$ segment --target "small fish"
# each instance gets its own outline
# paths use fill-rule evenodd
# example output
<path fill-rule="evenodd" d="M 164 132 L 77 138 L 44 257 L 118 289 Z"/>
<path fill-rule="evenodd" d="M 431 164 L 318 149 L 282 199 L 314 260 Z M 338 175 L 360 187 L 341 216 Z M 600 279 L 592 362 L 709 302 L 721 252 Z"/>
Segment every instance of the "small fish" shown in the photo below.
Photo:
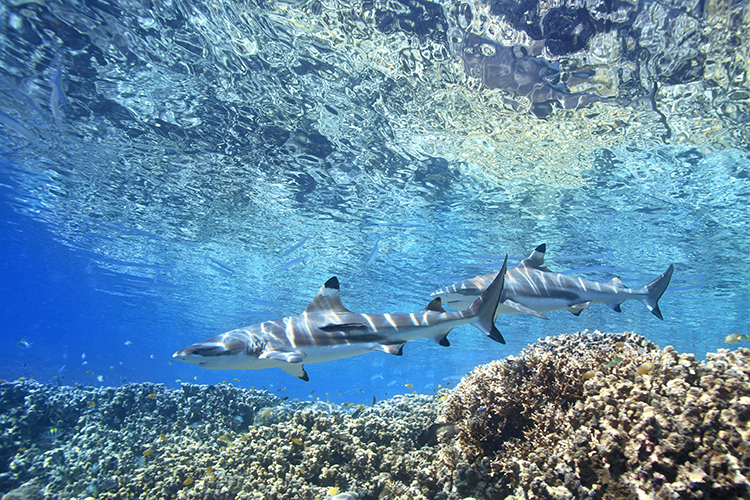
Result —
<path fill-rule="evenodd" d="M 151 449 L 147 449 L 142 452 L 142 456 L 146 457 L 150 456 L 153 452 L 155 450 Z"/>
<path fill-rule="evenodd" d="M 98 375 L 100 376 L 97 376 L 97 380 L 98 382 L 102 382 L 104 381 L 104 377 L 102 375 Z"/>
<path fill-rule="evenodd" d="M 236 416 L 232 419 L 236 422 L 240 424 L 244 422 L 244 420 L 242 416 Z"/>
<path fill-rule="evenodd" d="M 26 447 L 19 447 L 17 450 L 18 453 L 23 453 L 21 452 L 27 451 L 28 448 Z"/>
<path fill-rule="evenodd" d="M 291 267 L 296 264 L 302 262 L 306 259 L 306 255 L 302 255 L 304 256 L 299 257 L 288 262 L 284 264 L 281 268 L 282 270 Z"/>
<path fill-rule="evenodd" d="M 118 474 L 119 476 L 122 472 L 119 470 L 115 470 L 113 474 L 117 476 Z"/>
<path fill-rule="evenodd" d="M 623 348 L 625 345 L 625 343 L 623 342 L 616 342 L 615 345 L 615 347 L 619 348 Z"/>
<path fill-rule="evenodd" d="M 157 395 L 153 393 L 146 395 L 146 398 L 153 399 L 157 397 Z"/>
<path fill-rule="evenodd" d="M 81 359 L 84 360 L 86 359 L 86 354 L 84 351 L 81 355 Z"/>
<path fill-rule="evenodd" d="M 303 238 L 293 245 L 282 252 L 281 256 L 285 256 L 291 253 L 295 250 L 304 245 L 308 240 L 310 236 L 308 232 Z"/>
<path fill-rule="evenodd" d="M 649 362 L 646 362 L 637 367 L 636 372 L 637 375 L 644 375 L 650 372 L 653 368 L 653 364 Z"/>
<path fill-rule="evenodd" d="M 30 348 L 32 344 L 25 339 L 26 338 L 22 338 L 17 341 L 18 346 L 19 346 L 23 348 Z"/>
<path fill-rule="evenodd" d="M 233 381 L 237 383 L 241 382 L 238 380 L 240 379 L 235 378 L 233 378 Z"/>
<path fill-rule="evenodd" d="M 93 371 L 89 371 L 91 370 L 85 372 L 87 373 L 85 374 L 89 375 L 93 375 Z"/>
<path fill-rule="evenodd" d="M 358 404 L 357 407 L 358 410 L 362 410 L 365 409 L 365 405 L 363 404 Z"/>
<path fill-rule="evenodd" d="M 188 486 L 192 484 L 193 484 L 194 480 L 193 481 L 192 477 L 188 476 L 183 482 L 183 486 Z"/>
<path fill-rule="evenodd" d="M 582 378 L 585 380 L 587 380 L 591 379 L 595 377 L 596 373 L 594 370 L 588 370 L 582 374 Z"/>
<path fill-rule="evenodd" d="M 623 358 L 619 357 L 617 357 L 605 365 L 605 368 L 610 368 L 615 366 L 623 361 Z"/>
<path fill-rule="evenodd" d="M 167 439 L 166 435 L 162 433 L 161 435 L 160 433 L 160 439 L 161 441 L 165 441 Z"/>
<path fill-rule="evenodd" d="M 212 466 L 208 466 L 206 470 L 207 475 L 208 474 L 210 474 L 214 471 L 213 470 Z"/>
<path fill-rule="evenodd" d="M 410 383 L 406 383 L 405 386 L 407 388 L 411 388 L 414 386 Z"/>
<path fill-rule="evenodd" d="M 366 259 L 366 265 L 370 265 L 375 261 L 378 251 L 378 246 L 380 239 L 380 235 L 376 235 L 376 240 L 374 245 L 372 249 L 368 255 Z"/>
<path fill-rule="evenodd" d="M 441 441 L 445 441 L 449 440 L 458 434 L 459 430 L 457 424 L 443 423 L 434 423 L 419 435 L 417 439 L 417 446 L 420 447 L 437 445 Z"/>
<path fill-rule="evenodd" d="M 96 403 L 93 401 L 91 401 L 86 404 L 89 406 L 95 406 Z"/>
<path fill-rule="evenodd" d="M 729 343 L 728 344 L 737 342 L 741 340 L 750 340 L 750 335 L 746 334 L 740 334 L 735 333 L 728 335 L 725 339 L 725 343 Z"/>
<path fill-rule="evenodd" d="M 260 417 L 264 417 L 268 415 L 273 412 L 272 408 L 265 408 L 258 413 L 258 414 Z"/>
<path fill-rule="evenodd" d="M 226 435 L 221 435 L 217 438 L 222 441 L 227 442 L 229 441 L 229 437 Z"/>
<path fill-rule="evenodd" d="M 125 344 L 123 345 L 128 346 L 132 345 L 132 341 L 128 340 L 123 343 Z"/>
<path fill-rule="evenodd" d="M 339 493 L 340 489 L 339 487 L 331 487 L 330 489 L 329 487 L 328 493 L 331 495 L 336 495 Z"/>
<path fill-rule="evenodd" d="M 55 428 L 51 428 L 44 432 L 43 437 L 50 440 L 56 440 L 62 433 L 61 429 Z"/>
<path fill-rule="evenodd" d="M 298 446 L 302 446 L 303 444 L 303 443 L 302 439 L 298 438 L 293 438 L 292 441 L 292 443 Z"/>
<path fill-rule="evenodd" d="M 21 377 L 16 380 L 20 381 L 25 381 L 26 379 L 26 377 Z"/>

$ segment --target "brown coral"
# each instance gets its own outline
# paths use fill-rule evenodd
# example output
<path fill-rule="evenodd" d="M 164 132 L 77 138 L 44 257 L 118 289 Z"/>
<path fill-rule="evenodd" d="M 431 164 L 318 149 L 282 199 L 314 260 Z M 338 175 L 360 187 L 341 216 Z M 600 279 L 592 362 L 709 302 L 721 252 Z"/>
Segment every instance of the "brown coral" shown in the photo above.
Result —
<path fill-rule="evenodd" d="M 449 395 L 442 410 L 441 420 L 455 423 L 460 430 L 454 443 L 441 451 L 442 460 L 456 470 L 469 469 L 482 480 L 475 478 L 470 482 L 484 485 L 484 491 L 476 487 L 465 492 L 487 498 L 500 498 L 518 491 L 529 497 L 606 498 L 634 497 L 642 493 L 662 498 L 701 498 L 707 495 L 729 497 L 749 495 L 747 476 L 750 460 L 747 424 L 750 414 L 750 350 L 710 354 L 707 363 L 698 363 L 693 355 L 678 355 L 670 346 L 662 350 L 634 334 L 611 335 L 585 332 L 546 339 L 525 349 L 520 356 L 478 367 Z M 645 374 L 637 368 L 648 361 L 654 367 Z M 593 378 L 581 376 L 591 369 L 597 372 Z M 453 483 L 467 483 L 454 473 Z"/>

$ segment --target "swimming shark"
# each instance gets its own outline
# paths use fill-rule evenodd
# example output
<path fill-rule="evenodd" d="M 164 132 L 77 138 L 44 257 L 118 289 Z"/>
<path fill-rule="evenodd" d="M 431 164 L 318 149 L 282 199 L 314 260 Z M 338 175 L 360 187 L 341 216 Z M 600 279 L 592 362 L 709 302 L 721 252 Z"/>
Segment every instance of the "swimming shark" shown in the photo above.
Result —
<path fill-rule="evenodd" d="M 335 276 L 328 280 L 301 314 L 239 328 L 191 345 L 174 353 L 173 358 L 209 369 L 260 369 L 277 367 L 305 381 L 310 380 L 303 366 L 377 351 L 401 356 L 404 344 L 411 339 L 428 338 L 443 346 L 450 346 L 447 336 L 456 326 L 471 324 L 497 342 L 505 343 L 504 338 L 494 325 L 495 314 L 503 289 L 507 268 L 507 255 L 502 268 L 465 310 L 447 312 L 443 309 L 440 298 L 435 298 L 421 312 L 408 314 L 357 314 L 342 305 L 338 280 Z"/>
<path fill-rule="evenodd" d="M 544 319 L 548 319 L 543 313 L 562 309 L 566 309 L 577 316 L 592 303 L 604 303 L 617 312 L 621 312 L 620 305 L 627 300 L 640 300 L 659 320 L 663 318 L 658 302 L 670 282 L 674 269 L 673 264 L 662 274 L 650 283 L 640 288 L 632 289 L 625 286 L 619 278 L 600 283 L 553 272 L 544 266 L 546 244 L 541 244 L 515 268 L 507 271 L 502 295 L 496 311 L 495 320 L 499 314 L 527 314 Z M 496 275 L 492 273 L 458 282 L 435 291 L 430 296 L 442 299 L 442 302 L 451 307 L 460 309 L 480 296 L 487 285 L 495 279 Z"/>

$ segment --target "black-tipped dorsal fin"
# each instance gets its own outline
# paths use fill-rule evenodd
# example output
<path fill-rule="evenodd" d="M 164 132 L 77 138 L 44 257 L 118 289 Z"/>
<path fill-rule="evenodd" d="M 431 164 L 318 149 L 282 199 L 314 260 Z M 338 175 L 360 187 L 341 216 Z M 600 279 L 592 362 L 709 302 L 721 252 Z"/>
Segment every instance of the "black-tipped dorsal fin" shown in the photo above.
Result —
<path fill-rule="evenodd" d="M 546 250 L 546 244 L 544 243 L 535 248 L 535 249 L 528 258 L 524 259 L 519 265 L 518 267 L 527 267 L 546 270 L 546 268 L 543 268 Z"/>
<path fill-rule="evenodd" d="M 348 313 L 352 312 L 343 306 L 340 299 L 340 292 L 338 278 L 332 277 L 321 287 L 312 301 L 308 305 L 304 312 L 306 313 L 332 311 L 340 313 Z"/>
<path fill-rule="evenodd" d="M 442 298 L 438 297 L 434 299 L 424 308 L 424 311 L 428 311 L 439 312 L 444 313 L 445 311 L 441 303 L 441 299 Z"/>

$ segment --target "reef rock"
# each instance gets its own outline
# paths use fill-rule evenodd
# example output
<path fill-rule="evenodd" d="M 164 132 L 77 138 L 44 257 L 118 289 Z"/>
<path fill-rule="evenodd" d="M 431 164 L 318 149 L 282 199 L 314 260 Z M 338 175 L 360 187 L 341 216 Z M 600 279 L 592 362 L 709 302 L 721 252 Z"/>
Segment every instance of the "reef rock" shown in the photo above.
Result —
<path fill-rule="evenodd" d="M 477 367 L 453 390 L 442 389 L 437 395 L 399 395 L 370 407 L 344 407 L 318 402 L 288 402 L 264 392 L 231 387 L 186 385 L 174 391 L 156 384 L 132 384 L 118 388 L 52 387 L 31 382 L 0 384 L 0 489 L 9 498 L 128 500 L 138 498 L 292 500 L 484 499 L 749 498 L 750 349 L 721 350 L 702 362 L 668 347 L 661 349 L 634 333 L 614 334 L 582 332 L 544 339 L 526 348 L 520 355 Z"/>
<path fill-rule="evenodd" d="M 514 495 L 519 498 L 633 498 L 646 496 L 658 498 L 746 498 L 750 493 L 747 475 L 750 456 L 748 420 L 750 416 L 750 350 L 721 350 L 700 364 L 692 354 L 679 354 L 670 347 L 661 349 L 636 334 L 608 334 L 584 332 L 545 339 L 526 348 L 520 355 L 478 367 L 447 396 L 439 421 L 456 424 L 458 432 L 453 442 L 439 449 L 442 462 L 455 472 L 442 486 L 446 493 L 453 491 L 490 499 Z"/>

